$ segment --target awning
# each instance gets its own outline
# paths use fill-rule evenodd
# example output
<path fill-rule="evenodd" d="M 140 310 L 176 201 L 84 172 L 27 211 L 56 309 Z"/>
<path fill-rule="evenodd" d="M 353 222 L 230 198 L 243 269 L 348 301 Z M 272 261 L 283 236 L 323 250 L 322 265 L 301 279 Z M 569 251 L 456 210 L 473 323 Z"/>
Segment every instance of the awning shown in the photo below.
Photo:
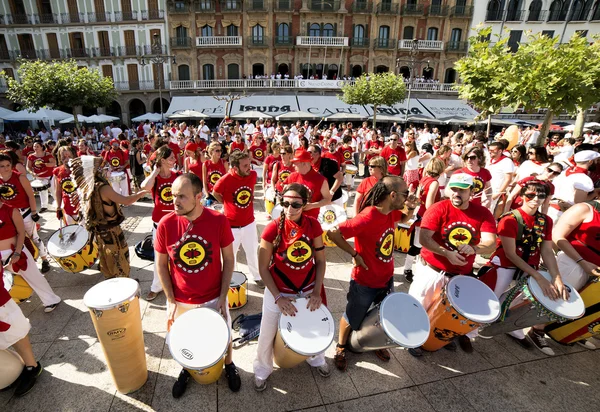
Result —
<path fill-rule="evenodd" d="M 253 96 L 243 97 L 238 100 L 233 101 L 230 115 L 235 115 L 247 111 L 257 111 L 265 113 L 271 116 L 276 117 L 282 114 L 299 110 L 297 99 L 295 95 L 251 95 Z"/>
<path fill-rule="evenodd" d="M 225 101 L 217 100 L 211 96 L 173 96 L 168 110 L 164 117 L 166 117 L 171 114 L 185 110 L 194 110 L 200 112 L 213 118 L 225 118 Z"/>
<path fill-rule="evenodd" d="M 459 118 L 472 119 L 479 115 L 479 113 L 465 102 L 466 101 L 456 99 L 452 100 L 450 99 L 415 99 L 425 107 L 428 113 L 436 118 L 451 118 L 449 117 Z M 412 106 L 412 100 L 411 102 L 411 108 Z"/>
<path fill-rule="evenodd" d="M 314 114 L 320 117 L 326 117 L 343 113 L 358 115 L 362 118 L 366 118 L 370 115 L 363 105 L 348 105 L 335 96 L 318 96 L 298 95 L 298 99 L 300 110 Z"/>

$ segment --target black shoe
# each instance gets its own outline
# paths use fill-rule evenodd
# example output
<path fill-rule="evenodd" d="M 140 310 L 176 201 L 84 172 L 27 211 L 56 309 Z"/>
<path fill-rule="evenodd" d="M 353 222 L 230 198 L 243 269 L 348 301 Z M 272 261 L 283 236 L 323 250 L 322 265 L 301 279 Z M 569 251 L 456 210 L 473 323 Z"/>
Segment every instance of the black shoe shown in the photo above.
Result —
<path fill-rule="evenodd" d="M 414 276 L 412 270 L 405 270 L 404 273 L 405 278 L 408 283 L 412 283 Z"/>
<path fill-rule="evenodd" d="M 43 213 L 47 211 L 48 209 L 44 207 L 45 208 L 41 208 L 39 212 L 39 213 Z"/>
<path fill-rule="evenodd" d="M 536 348 L 546 355 L 549 356 L 554 356 L 554 352 L 552 348 L 548 345 L 544 335 L 545 335 L 543 331 L 537 331 L 533 328 L 531 328 L 527 335 L 527 336 Z"/>
<path fill-rule="evenodd" d="M 49 272 L 51 268 L 48 260 L 43 260 L 42 263 L 41 273 L 45 273 Z"/>
<path fill-rule="evenodd" d="M 464 335 L 458 337 L 458 341 L 460 346 L 463 351 L 467 353 L 471 353 L 473 352 L 473 348 L 471 340 L 468 336 Z"/>
<path fill-rule="evenodd" d="M 172 396 L 177 399 L 181 397 L 185 393 L 189 380 L 191 376 L 188 370 L 182 369 L 177 380 L 176 381 L 173 386 L 172 392 Z"/>
<path fill-rule="evenodd" d="M 532 345 L 527 338 L 524 338 L 520 339 L 508 333 L 506 333 L 506 337 L 507 336 L 516 342 L 521 346 L 526 349 L 530 349 L 533 347 Z"/>
<path fill-rule="evenodd" d="M 18 383 L 15 391 L 15 395 L 19 397 L 24 395 L 30 391 L 34 386 L 36 382 L 37 378 L 44 369 L 38 361 L 37 366 L 33 367 L 25 367 L 19 378 L 19 382 Z"/>
<path fill-rule="evenodd" d="M 241 387 L 241 379 L 237 368 L 233 362 L 230 364 L 225 364 L 225 374 L 228 381 L 228 386 L 232 392 L 238 392 Z"/>
<path fill-rule="evenodd" d="M 409 348 L 408 350 L 409 354 L 413 356 L 414 357 L 422 357 L 423 355 L 423 351 L 420 347 L 418 348 Z"/>
<path fill-rule="evenodd" d="M 453 339 L 451 342 L 444 346 L 444 349 L 454 352 L 457 350 L 457 346 L 455 341 Z"/>

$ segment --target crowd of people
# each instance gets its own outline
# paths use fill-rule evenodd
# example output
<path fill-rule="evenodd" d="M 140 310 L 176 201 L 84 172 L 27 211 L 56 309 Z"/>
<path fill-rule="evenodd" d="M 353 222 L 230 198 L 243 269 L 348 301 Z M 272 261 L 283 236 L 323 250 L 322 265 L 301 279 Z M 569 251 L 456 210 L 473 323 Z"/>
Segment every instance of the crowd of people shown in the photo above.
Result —
<path fill-rule="evenodd" d="M 227 297 L 239 246 L 244 249 L 251 281 L 264 290 L 261 325 L 254 368 L 256 391 L 263 391 L 273 370 L 273 345 L 279 314 L 295 315 L 295 297 L 306 297 L 310 311 L 328 303 L 323 281 L 327 269 L 323 233 L 353 261 L 347 307 L 341 320 L 334 362 L 337 370 L 347 370 L 349 333 L 359 330 L 371 305 L 381 302 L 394 288 L 394 234 L 399 223 L 410 226 L 410 244 L 402 274 L 410 286 L 409 291 L 428 311 L 450 278 L 456 275 L 478 276 L 499 297 L 523 277 L 532 276 L 549 299 L 567 299 L 566 282 L 581 290 L 592 276 L 600 276 L 600 240 L 597 235 L 600 222 L 600 148 L 598 134 L 588 133 L 580 138 L 553 136 L 541 141 L 533 130 L 523 130 L 516 141 L 508 141 L 501 133 L 491 140 L 483 133 L 463 130 L 441 134 L 437 128 L 393 125 L 386 131 L 367 124 L 297 122 L 287 125 L 262 119 L 241 124 L 226 118 L 213 130 L 201 120 L 197 126 L 172 121 L 160 126 L 146 121 L 127 131 L 116 126 L 64 135 L 44 130 L 20 142 L 0 140 L 0 255 L 7 270 L 22 275 L 42 301 L 48 314 L 61 302 L 42 274 L 50 270 L 46 249 L 38 234 L 40 216 L 52 209 L 65 224 L 79 224 L 93 234 L 98 242 L 100 270 L 106 278 L 130 276 L 129 251 L 120 225 L 124 219 L 122 208 L 150 195 L 153 206 L 154 279 L 145 299 L 152 300 L 163 292 L 167 301 L 167 327 L 188 310 L 200 307 L 216 308 L 231 325 Z M 23 395 L 32 388 L 43 367 L 33 357 L 28 338 L 29 324 L 5 289 L 0 289 L 0 350 L 12 346 L 22 355 L 26 366 L 16 386 L 16 395 Z M 553 355 L 540 324 L 526 332 L 520 329 L 509 334 L 519 345 Z M 281 207 L 262 231 L 257 232 L 255 194 L 257 189 Z M 350 197 L 347 220 L 324 232 L 319 211 L 334 203 L 343 208 Z M 241 383 L 230 345 L 225 358 L 225 374 L 231 391 L 239 391 Z M 472 352 L 477 330 L 449 341 L 445 349 Z M 172 395 L 177 399 L 185 393 L 191 374 L 183 368 L 173 386 Z M 331 374 L 323 352 L 306 360 L 324 378 Z M 383 361 L 391 360 L 388 349 L 378 349 L 374 354 Z M 475 256 L 485 257 L 486 263 L 476 271 Z M 41 268 L 34 262 L 34 248 L 40 251 Z M 409 350 L 414 357 L 423 356 L 420 347 Z M 583 339 L 580 344 L 593 349 L 593 343 Z M 542 269 L 550 274 L 551 281 L 540 274 Z M 34 193 L 40 194 L 39 209 Z"/>

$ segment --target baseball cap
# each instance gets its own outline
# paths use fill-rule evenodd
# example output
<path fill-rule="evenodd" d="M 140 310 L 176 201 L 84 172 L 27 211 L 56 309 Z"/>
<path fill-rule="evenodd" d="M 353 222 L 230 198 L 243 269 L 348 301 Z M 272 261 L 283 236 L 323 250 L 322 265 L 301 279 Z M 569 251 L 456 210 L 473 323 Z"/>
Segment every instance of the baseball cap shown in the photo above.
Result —
<path fill-rule="evenodd" d="M 328 146 L 333 144 L 337 144 L 337 140 L 333 138 L 332 138 L 328 140 L 327 143 Z"/>
<path fill-rule="evenodd" d="M 454 187 L 462 189 L 467 189 L 473 187 L 473 177 L 467 174 L 463 173 L 459 173 L 452 175 L 448 184 L 448 187 L 452 188 Z"/>
<path fill-rule="evenodd" d="M 594 160 L 600 157 L 600 153 L 597 152 L 592 150 L 584 150 L 574 154 L 574 161 L 578 163 L 581 162 L 585 162 L 589 161 Z"/>
<path fill-rule="evenodd" d="M 119 140 L 115 138 L 115 139 L 110 140 L 110 144 L 112 145 L 113 144 L 120 144 L 120 141 Z"/>
<path fill-rule="evenodd" d="M 188 151 L 196 152 L 198 149 L 198 145 L 195 143 L 190 142 L 185 146 L 185 150 Z"/>
<path fill-rule="evenodd" d="M 294 157 L 292 160 L 293 163 L 297 163 L 306 162 L 311 163 L 312 159 L 312 158 L 311 154 L 307 151 L 303 149 L 297 149 L 295 152 Z"/>

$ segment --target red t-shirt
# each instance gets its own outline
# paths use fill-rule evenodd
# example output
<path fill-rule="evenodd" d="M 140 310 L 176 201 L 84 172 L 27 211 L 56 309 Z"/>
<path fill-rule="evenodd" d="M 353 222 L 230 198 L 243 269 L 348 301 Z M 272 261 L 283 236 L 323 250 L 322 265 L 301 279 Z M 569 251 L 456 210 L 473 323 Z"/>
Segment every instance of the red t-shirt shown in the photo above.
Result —
<path fill-rule="evenodd" d="M 265 160 L 266 154 L 266 143 L 259 145 L 254 145 L 250 146 L 249 151 L 251 157 L 255 160 L 262 162 Z"/>
<path fill-rule="evenodd" d="M 277 165 L 277 170 L 278 178 L 276 182 L 275 182 L 278 190 L 281 190 L 283 182 L 288 178 L 290 174 L 294 172 L 294 168 L 292 164 L 289 166 L 285 166 L 282 162 L 278 162 Z"/>
<path fill-rule="evenodd" d="M 519 195 L 514 198 L 514 199 L 511 205 L 511 210 L 517 209 L 523 205 L 523 198 Z M 516 183 L 522 188 L 522 187 L 526 186 L 527 182 L 535 180 L 540 180 L 533 176 L 527 176 Z M 545 184 L 549 187 L 550 191 L 550 197 L 554 196 L 555 188 L 552 182 L 548 181 L 540 181 Z"/>
<path fill-rule="evenodd" d="M 38 177 L 47 178 L 52 177 L 53 168 L 45 165 L 45 163 L 49 163 L 53 157 L 49 154 L 45 153 L 43 156 L 39 157 L 34 154 L 30 154 L 28 157 L 32 170 Z"/>
<path fill-rule="evenodd" d="M 105 152 L 103 156 L 104 160 L 114 169 L 125 166 L 128 162 L 128 158 L 123 150 L 119 149 L 115 150 L 111 149 L 111 150 Z"/>
<path fill-rule="evenodd" d="M 356 189 L 357 193 L 366 194 L 378 181 L 378 179 L 374 176 L 369 176 L 368 178 L 364 179 L 363 180 Z"/>
<path fill-rule="evenodd" d="M 172 190 L 171 192 L 173 181 L 182 174 L 179 172 L 175 172 L 171 171 L 169 178 L 164 178 L 159 175 L 156 176 L 154 184 L 152 188 L 152 195 L 154 206 L 152 213 L 152 222 L 158 223 L 165 215 L 174 210 Z"/>
<path fill-rule="evenodd" d="M 5 181 L 0 178 L 0 187 L 5 187 L 9 189 L 1 195 L 1 200 L 8 206 L 15 208 L 29 208 L 30 206 L 29 199 L 26 193 L 20 180 L 21 173 L 13 171 L 11 177 Z"/>
<path fill-rule="evenodd" d="M 373 288 L 381 288 L 386 287 L 394 271 L 394 260 L 393 256 L 394 244 L 395 222 L 402 220 L 402 211 L 393 211 L 385 216 L 375 206 L 369 206 L 364 209 L 355 217 L 340 224 L 338 229 L 344 238 L 354 238 L 355 250 L 360 254 L 369 270 L 365 270 L 362 266 L 352 268 L 352 278 L 359 284 Z"/>
<path fill-rule="evenodd" d="M 189 172 L 194 174 L 199 177 L 202 182 L 203 177 L 202 176 L 202 162 L 198 161 L 191 162 L 191 160 L 188 167 Z"/>
<path fill-rule="evenodd" d="M 14 209 L 7 205 L 0 204 L 0 240 L 5 240 L 14 238 L 17 236 L 17 232 L 16 228 L 12 219 Z"/>
<path fill-rule="evenodd" d="M 474 246 L 479 245 L 481 232 L 496 233 L 496 223 L 494 217 L 488 209 L 480 205 L 470 203 L 466 210 L 461 210 L 453 206 L 450 200 L 445 200 L 432 205 L 425 213 L 421 222 L 421 228 L 433 231 L 433 239 L 441 246 L 449 250 L 457 250 L 457 242 L 462 242 Z M 475 255 L 464 256 L 467 261 L 466 265 L 460 266 L 452 265 L 447 258 L 432 252 L 425 248 L 421 248 L 421 256 L 425 261 L 439 269 L 456 274 L 468 274 L 472 272 Z"/>
<path fill-rule="evenodd" d="M 281 155 L 275 156 L 271 154 L 266 157 L 264 164 L 264 166 L 267 170 L 267 183 L 270 183 L 274 164 L 280 161 L 281 159 Z"/>
<path fill-rule="evenodd" d="M 34 153 L 34 151 L 33 147 L 27 147 L 27 146 L 22 149 L 22 155 L 24 158 L 28 158 L 29 155 L 33 153 Z"/>
<path fill-rule="evenodd" d="M 180 302 L 192 304 L 201 304 L 216 298 L 220 295 L 222 279 L 221 248 L 225 248 L 233 242 L 233 237 L 229 223 L 224 215 L 205 207 L 202 213 L 192 224 L 192 228 L 188 231 L 190 223 L 187 219 L 172 212 L 163 217 L 158 225 L 154 247 L 156 252 L 169 255 L 169 264 L 175 299 Z M 187 232 L 186 238 L 182 239 L 183 234 Z"/>
<path fill-rule="evenodd" d="M 305 175 L 295 172 L 291 173 L 281 186 L 284 187 L 292 183 L 299 183 L 305 186 L 309 191 L 309 202 L 312 203 L 318 202 L 323 198 L 321 192 L 322 184 L 327 182 L 324 176 L 316 172 L 312 168 Z M 304 214 L 318 219 L 319 211 L 317 207 L 304 212 Z"/>
<path fill-rule="evenodd" d="M 62 165 L 54 170 L 53 174 L 56 176 L 57 182 L 61 187 L 62 191 L 62 207 L 65 214 L 72 216 L 77 216 L 78 208 L 77 206 L 79 202 L 75 184 L 71 179 L 71 172 L 67 170 L 65 166 Z"/>
<path fill-rule="evenodd" d="M 491 181 L 492 176 L 488 169 L 481 167 L 477 173 L 471 171 L 465 167 L 454 172 L 454 174 L 462 173 L 467 174 L 473 177 L 473 181 L 474 185 L 472 191 L 471 203 L 481 204 L 482 198 L 482 193 L 485 187 L 486 183 Z"/>
<path fill-rule="evenodd" d="M 206 168 L 207 181 L 205 182 L 207 189 L 208 193 L 212 193 L 214 186 L 217 182 L 225 173 L 225 166 L 224 162 L 220 159 L 217 163 L 213 163 L 210 159 L 206 161 L 205 160 L 204 164 Z"/>
<path fill-rule="evenodd" d="M 419 184 L 420 190 L 420 198 L 421 203 L 418 211 L 418 215 L 422 217 L 426 210 L 426 202 L 431 184 L 437 181 L 437 179 L 429 176 L 425 176 L 427 177 L 422 178 Z M 439 202 L 441 197 L 439 187 L 435 196 L 434 203 Z"/>
<path fill-rule="evenodd" d="M 230 153 L 234 153 L 236 151 L 243 151 L 245 147 L 245 143 L 243 142 L 237 143 L 237 141 L 235 141 L 231 143 L 230 148 Z"/>
<path fill-rule="evenodd" d="M 406 153 L 403 147 L 399 145 L 394 149 L 390 148 L 392 147 L 388 145 L 382 149 L 381 156 L 386 160 L 388 167 L 388 173 L 396 176 L 400 176 L 402 167 L 402 162 L 405 162 L 407 160 Z"/>
<path fill-rule="evenodd" d="M 353 162 L 353 148 L 350 146 L 345 147 L 343 146 L 338 149 L 338 151 L 341 155 L 343 159 L 346 164 L 352 164 Z"/>
<path fill-rule="evenodd" d="M 148 156 L 149 154 L 153 152 L 152 144 L 146 143 L 143 148 L 143 152 Z"/>
<path fill-rule="evenodd" d="M 230 171 L 226 174 L 214 185 L 213 192 L 219 193 L 223 197 L 224 213 L 227 217 L 232 227 L 242 227 L 246 226 L 254 221 L 253 196 L 254 190 L 257 180 L 257 171 L 251 170 L 249 175 L 243 177 L 237 174 L 234 169 L 230 169 Z"/>
<path fill-rule="evenodd" d="M 338 165 L 339 166 L 343 164 L 344 163 L 343 158 L 341 153 L 337 151 L 333 153 L 328 151 L 323 151 L 322 156 L 323 158 L 327 158 L 335 161 Z"/>
<path fill-rule="evenodd" d="M 370 140 L 366 142 L 365 147 L 365 151 L 366 151 L 370 149 L 383 149 L 384 144 L 380 141 L 379 140 L 373 141 L 374 140 Z M 366 159 L 367 163 L 371 158 L 373 158 L 380 155 L 372 154 L 366 154 Z"/>
<path fill-rule="evenodd" d="M 322 236 L 323 230 L 317 219 L 304 215 L 299 224 L 286 219 L 279 246 L 273 256 L 273 264 L 270 268 L 270 271 L 277 287 L 282 293 L 295 293 L 295 291 L 287 287 L 275 270 L 274 267 L 285 274 L 297 288 L 300 288 L 309 272 L 313 269 L 315 264 L 314 255 L 314 239 Z M 280 218 L 276 218 L 267 225 L 264 230 L 261 237 L 268 242 L 272 244 L 277 236 Z M 315 276 L 315 272 L 312 277 L 305 287 L 305 291 L 314 288 Z M 290 232 L 295 232 L 295 239 L 290 239 Z"/>
<path fill-rule="evenodd" d="M 498 221 L 497 235 L 498 233 L 497 244 L 497 249 L 493 255 L 492 260 L 496 255 L 500 260 L 500 267 L 516 267 L 516 265 L 506 257 L 504 249 L 501 246 L 500 236 L 517 239 L 517 247 L 516 251 L 518 256 L 522 258 L 524 251 L 523 247 L 518 242 L 518 224 L 516 219 L 511 215 L 506 215 Z M 520 213 L 523 219 L 525 226 L 530 230 L 534 229 L 536 222 L 535 216 L 531 216 L 523 211 L 519 208 L 514 211 L 514 213 Z M 552 241 L 552 232 L 553 224 L 552 219 L 545 215 L 543 240 L 548 241 Z M 541 259 L 540 250 L 541 244 L 539 244 L 535 253 L 531 254 L 528 259 L 528 264 L 535 268 L 538 267 Z"/>
<path fill-rule="evenodd" d="M 582 223 L 576 228 L 575 228 L 567 238 L 576 251 L 587 261 L 600 266 L 600 238 L 599 234 L 600 220 L 600 213 L 593 208 L 593 216 L 591 221 L 586 223 Z"/>

